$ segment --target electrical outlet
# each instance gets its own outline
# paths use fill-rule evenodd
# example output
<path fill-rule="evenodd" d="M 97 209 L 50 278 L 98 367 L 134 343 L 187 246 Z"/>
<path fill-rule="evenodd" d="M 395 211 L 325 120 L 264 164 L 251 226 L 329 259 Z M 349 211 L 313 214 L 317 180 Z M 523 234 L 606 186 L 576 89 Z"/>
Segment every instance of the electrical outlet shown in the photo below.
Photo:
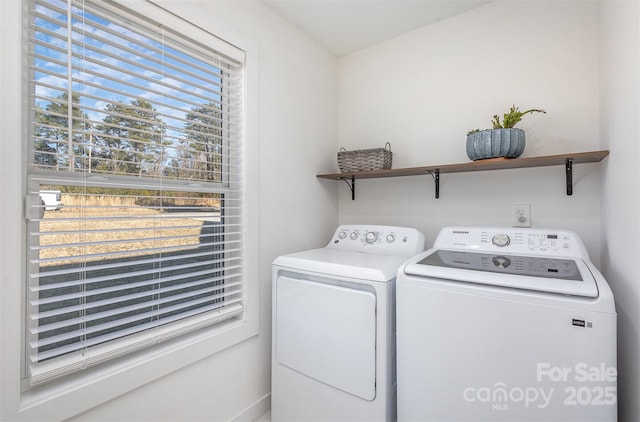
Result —
<path fill-rule="evenodd" d="M 531 227 L 531 217 L 530 204 L 512 204 L 512 227 Z"/>

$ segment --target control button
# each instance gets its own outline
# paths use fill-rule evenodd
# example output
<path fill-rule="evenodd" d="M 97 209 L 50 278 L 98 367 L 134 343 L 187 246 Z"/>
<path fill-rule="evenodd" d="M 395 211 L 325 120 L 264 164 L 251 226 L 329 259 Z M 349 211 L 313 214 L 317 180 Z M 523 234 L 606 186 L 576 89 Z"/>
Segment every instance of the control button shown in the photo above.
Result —
<path fill-rule="evenodd" d="M 350 239 L 355 240 L 358 238 L 358 233 L 354 231 L 350 235 Z"/>
<path fill-rule="evenodd" d="M 347 233 L 343 231 L 339 233 L 339 238 L 341 239 L 345 239 L 347 237 Z"/>
<path fill-rule="evenodd" d="M 378 238 L 378 234 L 374 232 L 368 232 L 366 235 L 366 242 L 369 243 L 374 243 Z"/>
<path fill-rule="evenodd" d="M 387 243 L 393 243 L 395 240 L 395 235 L 391 234 L 390 234 L 386 236 L 386 239 Z"/>
<path fill-rule="evenodd" d="M 502 256 L 496 256 L 492 258 L 492 260 L 493 264 L 498 268 L 504 269 L 508 268 L 511 264 L 511 260 L 509 258 Z"/>
<path fill-rule="evenodd" d="M 510 243 L 510 239 L 508 235 L 504 234 L 497 234 L 493 236 L 492 241 L 492 242 L 495 246 L 502 247 L 508 246 Z"/>

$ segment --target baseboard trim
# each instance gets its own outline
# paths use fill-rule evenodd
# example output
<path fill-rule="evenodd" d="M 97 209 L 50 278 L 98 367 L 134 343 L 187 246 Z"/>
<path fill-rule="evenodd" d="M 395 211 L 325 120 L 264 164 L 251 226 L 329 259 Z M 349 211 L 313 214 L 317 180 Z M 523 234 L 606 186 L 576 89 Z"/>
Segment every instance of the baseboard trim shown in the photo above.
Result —
<path fill-rule="evenodd" d="M 269 393 L 264 396 L 256 401 L 251 405 L 237 415 L 232 418 L 229 422 L 252 422 L 256 420 L 265 413 L 271 408 L 270 393 Z"/>

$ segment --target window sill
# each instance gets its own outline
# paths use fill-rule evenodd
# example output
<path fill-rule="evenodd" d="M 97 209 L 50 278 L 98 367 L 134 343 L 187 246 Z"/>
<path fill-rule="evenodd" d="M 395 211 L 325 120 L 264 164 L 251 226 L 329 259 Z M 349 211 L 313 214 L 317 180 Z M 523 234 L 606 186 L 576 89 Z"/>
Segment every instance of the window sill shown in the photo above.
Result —
<path fill-rule="evenodd" d="M 21 394 L 18 409 L 13 417 L 17 419 L 42 420 L 62 420 L 74 416 L 180 369 L 248 340 L 258 334 L 258 322 L 253 321 L 233 319 L 224 323 L 211 327 L 162 343 L 149 350 L 143 350 L 128 356 L 88 369 L 66 379 L 50 383 Z M 10 420 L 13 415 L 2 415 Z"/>

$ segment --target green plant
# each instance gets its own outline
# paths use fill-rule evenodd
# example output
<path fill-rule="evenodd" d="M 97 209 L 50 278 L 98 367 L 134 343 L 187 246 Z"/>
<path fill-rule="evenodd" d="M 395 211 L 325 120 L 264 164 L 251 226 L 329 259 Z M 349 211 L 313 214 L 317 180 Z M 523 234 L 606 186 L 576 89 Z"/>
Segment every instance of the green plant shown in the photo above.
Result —
<path fill-rule="evenodd" d="M 546 111 L 538 109 L 531 109 L 524 111 L 520 111 L 518 107 L 512 106 L 509 111 L 503 115 L 502 123 L 500 122 L 500 118 L 497 114 L 493 116 L 492 123 L 492 129 L 509 128 L 513 128 L 516 124 L 522 120 L 523 116 L 529 113 L 546 113 Z M 468 132 L 467 135 L 480 131 L 480 129 L 475 129 Z"/>

